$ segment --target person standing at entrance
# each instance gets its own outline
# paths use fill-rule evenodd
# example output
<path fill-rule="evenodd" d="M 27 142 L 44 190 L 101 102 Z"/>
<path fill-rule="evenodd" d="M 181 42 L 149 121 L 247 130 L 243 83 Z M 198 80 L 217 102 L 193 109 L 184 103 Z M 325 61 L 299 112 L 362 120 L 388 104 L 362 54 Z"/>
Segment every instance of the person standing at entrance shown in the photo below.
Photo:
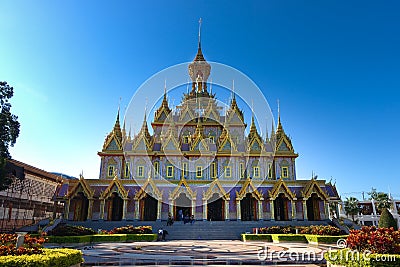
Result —
<path fill-rule="evenodd" d="M 183 210 L 181 209 L 179 209 L 178 214 L 178 219 L 179 221 L 183 221 Z"/>

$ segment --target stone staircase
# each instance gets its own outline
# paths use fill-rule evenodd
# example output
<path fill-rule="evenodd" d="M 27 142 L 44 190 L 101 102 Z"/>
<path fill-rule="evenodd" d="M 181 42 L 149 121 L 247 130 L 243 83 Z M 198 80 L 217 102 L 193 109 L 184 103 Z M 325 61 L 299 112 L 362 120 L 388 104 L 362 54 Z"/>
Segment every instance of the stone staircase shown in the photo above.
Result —
<path fill-rule="evenodd" d="M 110 230 L 116 227 L 126 226 L 124 225 L 143 226 L 148 225 L 153 227 L 153 232 L 156 233 L 158 229 L 162 228 L 168 231 L 167 240 L 236 240 L 240 239 L 240 234 L 248 232 L 252 233 L 253 228 L 276 226 L 285 226 L 289 225 L 296 226 L 321 225 L 328 225 L 330 221 L 197 221 L 193 224 L 189 223 L 185 224 L 181 221 L 177 221 L 171 226 L 166 226 L 166 221 L 93 221 L 77 222 L 69 221 L 65 223 L 76 225 L 80 225 L 91 228 L 95 230 L 101 229 L 106 230 Z"/>

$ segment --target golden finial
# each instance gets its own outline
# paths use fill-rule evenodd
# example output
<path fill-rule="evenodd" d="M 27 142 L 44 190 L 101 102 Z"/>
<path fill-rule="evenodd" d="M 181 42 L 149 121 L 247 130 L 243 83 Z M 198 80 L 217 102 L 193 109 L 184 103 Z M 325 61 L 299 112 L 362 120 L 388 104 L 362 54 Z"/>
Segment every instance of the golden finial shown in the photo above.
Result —
<path fill-rule="evenodd" d="M 201 30 L 202 18 L 200 18 L 199 21 L 199 26 L 198 41 L 198 48 L 201 49 Z"/>

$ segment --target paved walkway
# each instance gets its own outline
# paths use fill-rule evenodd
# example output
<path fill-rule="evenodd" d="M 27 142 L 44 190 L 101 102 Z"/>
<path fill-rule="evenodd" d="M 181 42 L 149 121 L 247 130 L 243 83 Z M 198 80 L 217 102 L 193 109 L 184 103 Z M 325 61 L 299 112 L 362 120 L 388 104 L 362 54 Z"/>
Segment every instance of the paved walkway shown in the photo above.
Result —
<path fill-rule="evenodd" d="M 92 246 L 77 247 L 83 251 L 85 262 L 84 266 L 119 266 L 152 265 L 166 266 L 177 265 L 184 266 L 205 265 L 268 265 L 293 266 L 320 266 L 325 264 L 322 258 L 323 252 L 330 248 L 327 246 L 313 246 L 303 243 L 282 243 L 278 244 L 259 242 L 243 242 L 236 240 L 194 241 L 183 240 L 179 241 L 151 242 L 115 243 L 106 243 L 96 244 Z"/>

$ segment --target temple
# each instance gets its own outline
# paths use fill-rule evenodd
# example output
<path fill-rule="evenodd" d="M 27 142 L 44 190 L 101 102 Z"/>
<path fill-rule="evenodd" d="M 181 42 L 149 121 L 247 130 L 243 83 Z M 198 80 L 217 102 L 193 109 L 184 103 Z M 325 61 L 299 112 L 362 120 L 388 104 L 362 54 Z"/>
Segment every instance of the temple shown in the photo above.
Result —
<path fill-rule="evenodd" d="M 227 109 L 221 108 L 218 104 L 216 94 L 210 92 L 208 80 L 211 70 L 210 64 L 205 60 L 199 40 L 198 52 L 188 69 L 191 80 L 191 90 L 184 94 L 181 103 L 173 110 L 169 105 L 165 89 L 161 104 L 155 112 L 150 131 L 146 115 L 139 133 L 132 137 L 120 124 L 119 111 L 113 128 L 104 141 L 102 149 L 98 154 L 101 159 L 99 179 L 86 179 L 82 176 L 77 180 L 70 180 L 58 188 L 56 200 L 65 204 L 64 218 L 73 221 L 98 220 L 111 221 L 131 220 L 146 221 L 166 220 L 169 214 L 175 217 L 193 215 L 198 220 L 222 221 L 226 220 L 249 221 L 257 220 L 294 221 L 298 220 L 319 221 L 328 219 L 337 212 L 337 204 L 340 200 L 335 186 L 320 179 L 296 180 L 296 160 L 298 155 L 295 151 L 291 140 L 285 132 L 279 114 L 277 125 L 272 129 L 271 136 L 261 137 L 252 116 L 248 134 L 244 134 L 247 127 L 243 112 L 238 105 L 234 92 Z"/>

